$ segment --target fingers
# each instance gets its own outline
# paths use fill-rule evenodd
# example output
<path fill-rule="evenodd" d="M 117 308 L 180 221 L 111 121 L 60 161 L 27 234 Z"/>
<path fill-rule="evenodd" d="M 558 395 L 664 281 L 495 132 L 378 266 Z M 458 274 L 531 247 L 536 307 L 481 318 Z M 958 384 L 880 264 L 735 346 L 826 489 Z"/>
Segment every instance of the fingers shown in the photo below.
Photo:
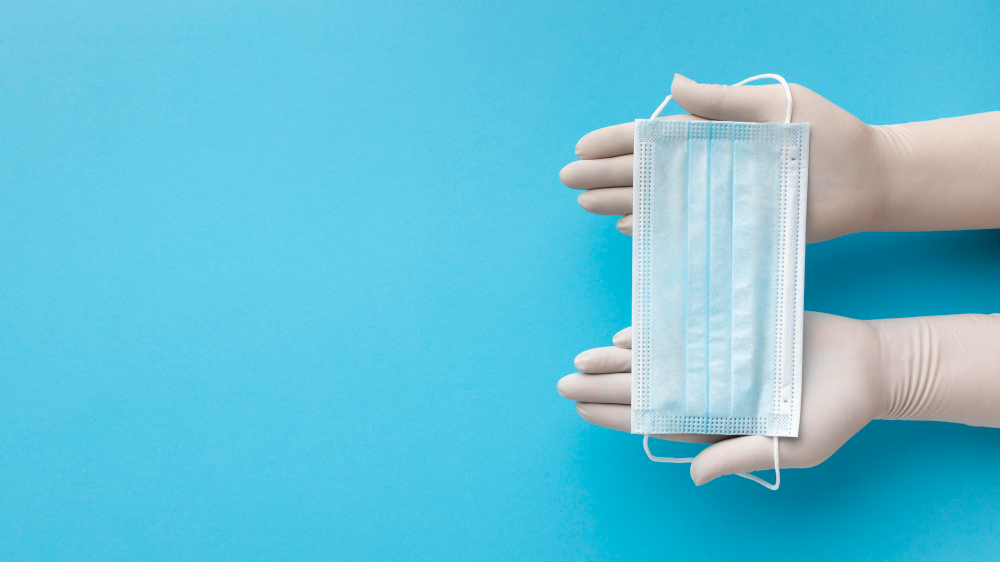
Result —
<path fill-rule="evenodd" d="M 600 159 L 632 154 L 634 150 L 634 121 L 602 128 L 591 132 L 582 137 L 576 146 L 576 155 L 582 159 Z M 674 120 L 703 120 L 703 118 L 693 115 L 682 114 L 669 116 L 661 119 Z"/>
<path fill-rule="evenodd" d="M 617 347 L 627 349 L 631 349 L 632 343 L 632 327 L 630 326 L 620 331 L 613 336 L 612 343 Z"/>
<path fill-rule="evenodd" d="M 769 470 L 774 468 L 773 447 L 773 438 L 765 436 L 743 436 L 723 441 L 705 449 L 693 460 L 691 468 L 691 477 L 695 484 L 699 486 L 721 476 L 761 470 Z"/>
<path fill-rule="evenodd" d="M 633 154 L 619 156 L 597 160 L 579 160 L 566 165 L 560 172 L 560 181 L 568 187 L 575 189 L 589 189 L 611 187 L 632 187 Z"/>
<path fill-rule="evenodd" d="M 586 210 L 595 214 L 604 215 L 622 215 L 631 213 L 633 202 L 633 187 L 609 187 L 601 189 L 593 189 L 580 194 L 578 198 L 579 204 Z"/>
<path fill-rule="evenodd" d="M 633 233 L 633 214 L 629 214 L 624 216 L 617 221 L 616 228 L 622 233 L 631 237 Z"/>
<path fill-rule="evenodd" d="M 626 405 L 578 402 L 576 406 L 577 411 L 583 419 L 593 424 L 610 429 L 626 432 L 631 432 L 631 407 Z M 721 435 L 677 434 L 657 434 L 650 436 L 659 439 L 681 442 L 696 443 L 715 443 L 729 438 L 729 436 Z"/>
<path fill-rule="evenodd" d="M 593 213 L 603 215 L 630 215 L 632 211 L 632 190 L 634 122 L 599 129 L 587 134 L 577 144 L 577 155 L 583 159 L 569 164 L 560 171 L 560 180 L 566 186 L 574 189 L 589 190 L 579 196 L 578 201 L 583 208 Z M 631 235 L 632 217 L 623 217 L 617 228 L 627 235 Z M 675 115 L 664 118 L 670 120 L 704 120 L 693 115 Z"/>
<path fill-rule="evenodd" d="M 781 84 L 754 86 L 730 86 L 698 83 L 676 73 L 670 90 L 675 100 L 685 110 L 691 113 L 711 120 L 757 122 L 779 122 L 784 120 L 786 109 L 786 98 Z"/>
<path fill-rule="evenodd" d="M 583 208 L 593 213 L 603 215 L 630 215 L 632 211 L 632 190 L 634 122 L 598 129 L 586 135 L 577 144 L 577 155 L 584 159 L 569 164 L 560 171 L 560 180 L 566 186 L 574 189 L 589 190 L 579 196 L 578 201 Z M 627 217 L 619 221 L 618 227 L 623 233 L 631 235 L 632 217 Z M 704 120 L 694 115 L 675 115 L 663 118 L 669 120 Z"/>
<path fill-rule="evenodd" d="M 630 432 L 631 428 L 631 410 L 630 406 L 624 405 L 577 402 L 576 407 L 577 413 L 586 421 L 593 424 L 610 429 L 626 432 Z"/>
<path fill-rule="evenodd" d="M 557 391 L 564 397 L 572 401 L 628 405 L 631 401 L 631 373 L 622 373 L 595 375 L 580 373 L 574 373 L 560 379 L 557 385 Z"/>
<path fill-rule="evenodd" d="M 577 156 L 582 159 L 598 159 L 624 155 L 633 153 L 634 135 L 634 121 L 602 128 L 588 133 L 578 141 L 575 151 Z"/>
<path fill-rule="evenodd" d="M 631 372 L 631 350 L 617 347 L 602 347 L 588 350 L 581 353 L 574 359 L 574 364 L 577 369 L 585 373 L 598 374 Z"/>

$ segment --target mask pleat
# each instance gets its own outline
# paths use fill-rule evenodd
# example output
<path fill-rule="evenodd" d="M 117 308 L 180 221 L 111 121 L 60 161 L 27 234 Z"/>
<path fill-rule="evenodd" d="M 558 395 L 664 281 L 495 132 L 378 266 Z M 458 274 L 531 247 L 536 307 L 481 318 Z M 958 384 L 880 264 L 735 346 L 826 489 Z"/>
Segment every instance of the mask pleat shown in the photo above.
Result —
<path fill-rule="evenodd" d="M 708 139 L 711 128 L 708 123 L 689 122 L 687 145 L 688 156 L 686 181 L 687 201 L 686 298 L 687 307 L 685 321 L 687 327 L 685 336 L 686 362 L 686 404 L 684 432 L 699 432 L 704 430 L 704 419 L 707 413 L 708 327 L 709 281 L 710 273 L 708 236 L 709 232 L 708 177 L 709 168 Z"/>
<path fill-rule="evenodd" d="M 733 422 L 738 433 L 759 432 L 762 428 L 754 427 L 760 413 L 772 411 L 776 329 L 775 321 L 777 256 L 780 201 L 780 143 L 767 142 L 767 134 L 773 134 L 769 127 L 736 125 L 734 147 L 734 218 L 733 230 L 734 252 L 733 273 Z"/>
<path fill-rule="evenodd" d="M 708 318 L 709 327 L 708 350 L 708 412 L 704 432 L 711 433 L 725 431 L 726 422 L 731 416 L 731 352 L 732 271 L 733 255 L 732 233 L 733 199 L 732 181 L 733 175 L 733 131 L 731 123 L 719 123 L 712 126 L 709 147 L 709 178 L 710 190 L 709 213 L 709 257 L 708 264 L 710 275 Z"/>

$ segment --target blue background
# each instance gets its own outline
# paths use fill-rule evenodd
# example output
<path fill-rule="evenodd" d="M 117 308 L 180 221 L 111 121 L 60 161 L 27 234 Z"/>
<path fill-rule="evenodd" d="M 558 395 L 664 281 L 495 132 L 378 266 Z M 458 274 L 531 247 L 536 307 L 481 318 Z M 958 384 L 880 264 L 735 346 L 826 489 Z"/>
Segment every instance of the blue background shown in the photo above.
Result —
<path fill-rule="evenodd" d="M 733 477 L 695 489 L 686 469 L 647 462 L 639 438 L 586 425 L 554 390 L 579 351 L 606 343 L 630 318 L 630 242 L 614 230 L 614 219 L 586 214 L 556 178 L 582 133 L 649 114 L 666 93 L 673 71 L 704 81 L 727 82 L 772 71 L 812 88 L 869 123 L 897 123 L 1000 109 L 1000 10 L 994 2 L 665 3 L 547 2 L 196 2 L 10 2 L 0 17 L 0 556 L 3 560 L 582 559 L 697 557 L 712 559 L 996 559 L 1000 550 L 1000 431 L 932 423 L 874 422 L 820 468 L 786 472 L 779 494 Z M 861 318 L 1000 311 L 1000 232 L 853 235 L 808 248 L 806 308 Z"/>

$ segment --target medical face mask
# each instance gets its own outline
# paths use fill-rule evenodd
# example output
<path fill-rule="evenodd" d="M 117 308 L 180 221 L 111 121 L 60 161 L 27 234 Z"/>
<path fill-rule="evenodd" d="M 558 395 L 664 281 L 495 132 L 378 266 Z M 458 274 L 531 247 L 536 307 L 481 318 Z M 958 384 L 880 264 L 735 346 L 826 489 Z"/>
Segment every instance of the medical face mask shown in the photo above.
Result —
<path fill-rule="evenodd" d="M 672 97 L 668 96 L 649 120 L 636 120 L 634 145 L 633 336 L 632 432 L 644 435 L 644 448 L 651 459 L 660 462 L 689 462 L 693 460 L 652 456 L 648 447 L 648 435 L 676 433 L 774 436 L 775 485 L 751 475 L 740 474 L 775 490 L 780 483 L 778 437 L 797 437 L 801 402 L 801 349 L 803 310 L 803 273 L 809 144 L 809 124 L 791 123 L 792 101 L 789 85 L 778 75 L 760 75 L 736 84 L 772 77 L 784 86 L 787 105 L 785 123 L 661 120 L 655 119 Z"/>

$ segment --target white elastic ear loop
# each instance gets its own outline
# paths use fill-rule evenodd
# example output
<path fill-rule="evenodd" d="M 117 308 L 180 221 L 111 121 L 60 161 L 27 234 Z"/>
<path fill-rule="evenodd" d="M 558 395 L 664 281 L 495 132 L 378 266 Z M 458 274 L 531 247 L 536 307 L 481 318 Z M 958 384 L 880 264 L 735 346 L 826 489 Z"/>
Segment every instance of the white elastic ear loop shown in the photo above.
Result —
<path fill-rule="evenodd" d="M 787 82 L 782 76 L 775 74 L 762 74 L 742 80 L 732 86 L 741 86 L 753 81 L 769 78 L 780 82 L 784 89 L 786 97 L 786 102 L 787 106 L 785 119 L 784 123 L 787 124 L 791 123 L 792 107 L 793 103 L 790 88 Z M 666 97 L 649 119 L 656 119 L 672 98 L 672 94 Z"/>
<path fill-rule="evenodd" d="M 649 459 L 655 462 L 678 463 L 691 463 L 695 458 L 681 458 L 661 457 L 655 456 L 651 453 L 648 445 L 649 435 L 644 435 L 643 445 L 646 453 Z"/>
<path fill-rule="evenodd" d="M 780 485 L 779 450 L 778 443 L 779 437 L 773 436 L 774 469 L 776 474 L 776 482 L 773 484 L 769 483 L 758 477 L 747 473 L 737 473 L 737 475 L 751 480 L 771 490 L 777 490 Z M 651 453 L 648 445 L 649 435 L 645 434 L 643 442 L 644 449 L 649 459 L 655 462 L 678 463 L 689 463 L 693 462 L 694 458 L 681 458 L 661 457 L 655 456 Z"/>
<path fill-rule="evenodd" d="M 776 480 L 774 484 L 771 484 L 756 476 L 746 473 L 737 473 L 737 475 L 751 480 L 758 483 L 771 490 L 777 490 L 780 485 L 779 451 L 778 441 L 778 437 L 774 435 L 773 440 L 774 468 L 776 475 Z"/>

